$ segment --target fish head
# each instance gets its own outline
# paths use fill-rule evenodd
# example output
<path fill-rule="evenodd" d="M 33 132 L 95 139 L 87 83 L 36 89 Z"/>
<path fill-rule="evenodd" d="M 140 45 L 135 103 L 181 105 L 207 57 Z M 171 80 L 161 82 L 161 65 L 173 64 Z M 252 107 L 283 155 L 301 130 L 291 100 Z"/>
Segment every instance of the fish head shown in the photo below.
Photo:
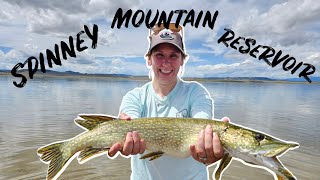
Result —
<path fill-rule="evenodd" d="M 276 176 L 283 178 L 292 180 L 296 178 L 293 175 L 289 170 L 285 168 L 278 158 L 280 156 L 289 150 L 294 149 L 299 147 L 299 144 L 295 142 L 291 142 L 282 140 L 261 132 L 246 128 L 236 127 L 229 127 L 223 134 L 221 138 L 224 144 L 223 144 L 227 152 L 228 152 L 234 157 L 238 158 L 251 165 L 256 166 L 265 167 L 275 173 Z"/>
<path fill-rule="evenodd" d="M 235 126 L 235 127 L 230 126 L 225 129 L 220 138 L 224 146 L 227 150 L 236 151 L 239 153 L 243 153 L 247 155 L 258 155 L 262 156 L 269 157 L 279 156 L 287 151 L 287 150 L 292 149 L 299 147 L 299 144 L 295 142 L 291 142 L 282 140 L 261 132 L 246 128 L 239 127 Z"/>
<path fill-rule="evenodd" d="M 299 147 L 299 144 L 295 142 L 292 142 L 281 140 L 277 138 L 258 132 L 253 132 L 255 139 L 259 142 L 255 149 L 251 152 L 253 156 L 253 158 L 251 155 L 252 164 L 268 168 L 265 170 L 267 170 L 274 173 L 274 177 L 275 179 L 279 179 L 296 180 L 296 177 L 282 164 L 278 158 L 279 157 L 289 150 L 291 150 Z"/>
<path fill-rule="evenodd" d="M 299 144 L 295 142 L 285 141 L 259 132 L 252 132 L 252 136 L 254 137 L 257 144 L 255 148 L 253 149 L 252 153 L 257 155 L 261 155 L 265 157 L 273 157 L 280 156 L 290 149 L 294 149 L 299 147 Z"/>

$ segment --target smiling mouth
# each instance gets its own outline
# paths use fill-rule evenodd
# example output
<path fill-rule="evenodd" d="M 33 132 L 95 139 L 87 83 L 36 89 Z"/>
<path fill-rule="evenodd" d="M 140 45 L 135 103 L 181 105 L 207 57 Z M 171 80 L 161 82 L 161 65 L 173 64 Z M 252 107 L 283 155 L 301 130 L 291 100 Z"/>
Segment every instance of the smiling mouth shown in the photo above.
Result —
<path fill-rule="evenodd" d="M 172 70 L 165 70 L 159 69 L 161 73 L 165 74 L 169 74 L 174 71 Z"/>

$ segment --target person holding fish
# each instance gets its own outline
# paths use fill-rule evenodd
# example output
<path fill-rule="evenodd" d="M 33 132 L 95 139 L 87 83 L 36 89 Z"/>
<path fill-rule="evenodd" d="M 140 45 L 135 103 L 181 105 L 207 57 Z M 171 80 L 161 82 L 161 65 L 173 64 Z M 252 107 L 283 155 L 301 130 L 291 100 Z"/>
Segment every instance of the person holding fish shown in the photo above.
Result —
<path fill-rule="evenodd" d="M 183 30 L 181 26 L 177 27 L 171 23 L 168 29 L 162 26 L 153 28 L 149 35 L 150 45 L 146 55 L 146 62 L 153 80 L 140 87 L 129 91 L 123 98 L 120 108 L 118 118 L 110 115 L 88 114 L 79 114 L 74 122 L 86 131 L 70 139 L 55 142 L 39 148 L 37 152 L 42 162 L 48 164 L 47 180 L 57 179 L 76 156 L 79 163 L 81 164 L 106 153 L 113 157 L 118 151 L 127 156 L 131 154 L 131 166 L 132 170 L 131 179 L 135 180 L 152 179 L 209 179 L 207 166 L 221 159 L 213 175 L 215 179 L 220 179 L 223 172 L 231 162 L 233 158 L 240 161 L 246 165 L 265 169 L 272 173 L 275 179 L 295 180 L 296 178 L 277 158 L 290 149 L 299 147 L 298 143 L 281 140 L 264 133 L 240 126 L 233 123 L 225 123 L 213 118 L 213 102 L 207 90 L 200 83 L 184 81 L 180 78 L 184 66 L 187 60 L 187 56 L 183 41 Z M 223 118 L 223 121 L 229 122 L 229 118 Z"/>
<path fill-rule="evenodd" d="M 147 66 L 150 70 L 149 75 L 153 80 L 147 83 L 143 86 L 135 89 L 127 93 L 123 98 L 119 112 L 119 119 L 130 120 L 142 117 L 186 117 L 212 119 L 214 112 L 213 101 L 207 90 L 198 82 L 185 81 L 181 79 L 184 67 L 187 61 L 187 55 L 184 44 L 183 27 L 179 25 L 178 27 L 172 22 L 167 29 L 163 24 L 160 26 L 156 26 L 149 31 L 149 47 L 145 57 Z M 206 165 L 212 164 L 221 159 L 224 152 L 218 136 L 213 132 L 212 127 L 209 125 L 199 133 L 197 144 L 190 145 L 190 153 L 192 157 L 182 159 L 165 156 L 161 154 L 153 154 L 153 159 L 161 157 L 155 161 L 147 161 L 139 159 L 145 151 L 146 147 L 146 143 L 140 137 L 138 132 L 128 132 L 124 144 L 116 143 L 109 150 L 108 155 L 112 158 L 119 150 L 124 156 L 132 155 L 136 155 L 131 157 L 131 164 L 132 170 L 131 179 L 206 179 L 208 178 Z M 229 118 L 223 117 L 223 121 L 230 122 Z"/>

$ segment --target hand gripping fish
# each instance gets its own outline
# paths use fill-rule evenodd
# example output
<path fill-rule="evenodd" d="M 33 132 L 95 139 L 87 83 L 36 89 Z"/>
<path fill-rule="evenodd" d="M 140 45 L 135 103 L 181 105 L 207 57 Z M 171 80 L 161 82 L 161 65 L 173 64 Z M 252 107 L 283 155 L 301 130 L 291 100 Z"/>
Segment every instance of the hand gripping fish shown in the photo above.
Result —
<path fill-rule="evenodd" d="M 293 180 L 297 178 L 279 161 L 278 157 L 290 149 L 297 148 L 299 144 L 278 139 L 264 133 L 260 132 L 231 123 L 215 120 L 188 118 L 171 118 L 167 117 L 159 118 L 140 118 L 129 121 L 123 120 L 119 120 L 115 117 L 107 115 L 80 115 L 75 119 L 75 123 L 87 130 L 73 138 L 63 141 L 53 143 L 40 148 L 37 152 L 43 162 L 49 165 L 47 175 L 47 179 L 57 179 L 70 163 L 73 158 L 77 156 L 78 162 L 81 164 L 93 158 L 106 153 L 112 145 L 119 142 L 123 145 L 127 132 L 137 131 L 142 139 L 144 139 L 148 153 L 140 158 L 143 159 L 150 158 L 150 160 L 154 160 L 164 155 L 172 156 L 182 158 L 190 157 L 189 144 L 197 144 L 198 133 L 209 124 L 210 124 L 219 137 L 224 150 L 224 155 L 220 161 L 215 171 L 215 179 L 220 179 L 223 172 L 228 166 L 233 158 L 242 162 L 247 165 L 260 167 L 264 168 L 273 174 L 275 179 L 286 179 Z"/>

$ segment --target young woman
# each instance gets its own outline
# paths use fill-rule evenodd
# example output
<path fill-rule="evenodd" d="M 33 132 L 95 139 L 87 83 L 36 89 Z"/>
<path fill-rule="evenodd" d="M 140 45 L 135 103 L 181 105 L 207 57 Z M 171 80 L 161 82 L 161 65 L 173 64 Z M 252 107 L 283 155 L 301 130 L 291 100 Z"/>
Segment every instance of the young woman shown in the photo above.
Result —
<path fill-rule="evenodd" d="M 127 120 L 143 117 L 187 117 L 213 119 L 213 101 L 208 92 L 202 85 L 196 82 L 190 82 L 184 81 L 180 78 L 187 56 L 184 46 L 183 37 L 183 29 L 181 26 L 177 27 L 171 23 L 168 30 L 162 26 L 157 26 L 150 30 L 149 37 L 149 41 L 150 45 L 146 55 L 147 66 L 149 67 L 152 81 L 139 88 L 136 88 L 126 94 L 123 98 L 120 108 L 119 118 Z M 143 139 L 140 139 L 138 132 L 129 132 L 123 145 L 119 143 L 113 145 L 109 151 L 109 156 L 114 156 L 119 150 L 124 155 L 134 155 L 131 159 L 131 164 L 132 170 L 131 179 L 137 180 L 146 179 L 206 179 L 208 178 L 206 165 L 211 164 L 222 158 L 223 150 L 218 137 L 212 130 L 212 128 L 209 124 L 205 129 L 199 132 L 198 143 L 194 145 L 190 145 L 190 153 L 192 157 L 182 159 L 164 156 L 153 161 L 147 161 L 139 159 L 145 151 L 146 146 Z M 227 117 L 223 121 L 230 121 Z"/>

